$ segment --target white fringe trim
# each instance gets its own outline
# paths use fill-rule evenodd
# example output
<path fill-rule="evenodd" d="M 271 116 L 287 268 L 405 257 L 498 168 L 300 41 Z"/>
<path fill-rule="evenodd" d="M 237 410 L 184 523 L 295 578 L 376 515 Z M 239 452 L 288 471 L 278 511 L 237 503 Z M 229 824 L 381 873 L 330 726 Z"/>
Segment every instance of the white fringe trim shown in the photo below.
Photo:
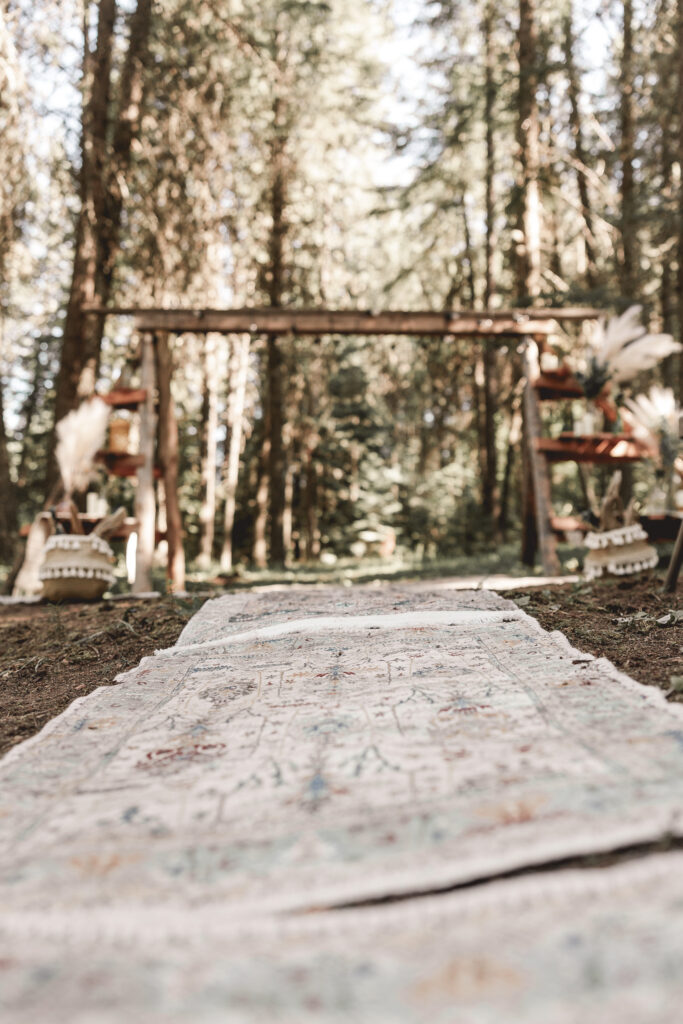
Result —
<path fill-rule="evenodd" d="M 588 533 L 584 540 L 585 546 L 592 550 L 607 548 L 613 545 L 621 546 L 639 541 L 648 539 L 648 535 L 640 524 L 633 524 L 628 526 L 609 531 Z"/>
<path fill-rule="evenodd" d="M 108 569 L 90 568 L 86 568 L 74 566 L 68 567 L 48 567 L 42 566 L 39 572 L 39 577 L 41 580 L 74 578 L 85 579 L 96 579 L 105 581 L 110 584 L 114 582 L 116 578 L 112 572 Z"/>
<path fill-rule="evenodd" d="M 90 547 L 93 551 L 112 558 L 114 554 L 108 543 L 97 535 L 92 534 L 88 535 L 68 534 L 57 534 L 50 537 L 45 546 L 45 551 L 55 550 L 74 551 L 82 551 Z"/>
<path fill-rule="evenodd" d="M 658 565 L 659 557 L 656 552 L 645 560 L 633 562 L 625 561 L 619 562 L 611 561 L 606 565 L 590 565 L 586 567 L 585 572 L 586 579 L 589 581 L 603 576 L 607 572 L 620 576 L 633 574 L 640 571 L 654 568 Z"/>

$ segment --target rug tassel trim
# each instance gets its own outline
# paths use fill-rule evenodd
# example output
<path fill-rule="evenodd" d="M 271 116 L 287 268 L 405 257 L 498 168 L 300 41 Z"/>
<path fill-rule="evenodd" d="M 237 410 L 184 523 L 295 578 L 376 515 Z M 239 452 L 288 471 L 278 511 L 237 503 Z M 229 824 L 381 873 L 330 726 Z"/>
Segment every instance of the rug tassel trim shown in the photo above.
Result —
<path fill-rule="evenodd" d="M 155 651 L 156 656 L 183 654 L 260 640 L 276 639 L 297 632 L 318 633 L 332 631 L 353 633 L 368 630 L 406 629 L 451 626 L 468 626 L 491 623 L 501 623 L 519 620 L 525 614 L 520 611 L 480 611 L 461 610 L 457 611 L 433 611 L 361 616 L 322 616 L 293 620 L 244 632 L 205 642 L 187 645 L 180 645 Z"/>

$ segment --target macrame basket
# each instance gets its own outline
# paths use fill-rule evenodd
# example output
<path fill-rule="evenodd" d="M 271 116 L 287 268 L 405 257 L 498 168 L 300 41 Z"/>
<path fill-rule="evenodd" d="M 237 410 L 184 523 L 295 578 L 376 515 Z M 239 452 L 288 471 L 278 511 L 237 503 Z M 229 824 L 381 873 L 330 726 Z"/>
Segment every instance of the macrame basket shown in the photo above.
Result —
<path fill-rule="evenodd" d="M 607 574 L 618 576 L 633 574 L 645 570 L 655 568 L 658 563 L 658 553 L 648 542 L 648 537 L 644 529 L 637 523 L 612 530 L 587 534 L 584 543 L 589 550 L 584 563 L 584 574 L 589 581 Z"/>
<path fill-rule="evenodd" d="M 70 534 L 66 535 L 54 535 L 47 541 L 43 563 L 39 573 L 42 584 L 42 596 L 49 601 L 80 600 L 97 600 L 115 580 L 112 570 L 114 556 L 111 548 L 100 536 Z"/>

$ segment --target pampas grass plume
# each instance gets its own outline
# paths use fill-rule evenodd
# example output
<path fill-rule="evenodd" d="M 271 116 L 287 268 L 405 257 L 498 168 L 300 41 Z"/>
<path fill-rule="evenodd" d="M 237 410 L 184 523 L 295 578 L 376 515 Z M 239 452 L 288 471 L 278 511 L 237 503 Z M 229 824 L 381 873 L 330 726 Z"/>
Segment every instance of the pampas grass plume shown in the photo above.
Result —
<path fill-rule="evenodd" d="M 609 377 L 618 385 L 633 379 L 638 373 L 652 369 L 663 359 L 672 354 L 681 351 L 682 346 L 667 334 L 651 335 L 641 323 L 642 307 L 636 304 L 628 309 L 620 316 L 598 324 L 595 334 L 591 341 L 597 363 L 606 367 Z"/>
<path fill-rule="evenodd" d="M 99 398 L 85 400 L 79 408 L 66 415 L 56 426 L 57 439 L 56 456 L 66 494 L 70 495 L 86 488 L 93 474 L 95 454 L 103 447 L 106 436 L 107 423 L 110 411 L 109 406 Z"/>

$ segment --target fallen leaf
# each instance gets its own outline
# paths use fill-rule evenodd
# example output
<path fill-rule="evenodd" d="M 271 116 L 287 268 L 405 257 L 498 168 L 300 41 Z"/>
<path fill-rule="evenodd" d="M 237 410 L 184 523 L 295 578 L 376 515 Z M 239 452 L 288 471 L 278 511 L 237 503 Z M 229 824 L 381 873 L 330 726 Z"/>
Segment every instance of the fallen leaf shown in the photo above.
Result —
<path fill-rule="evenodd" d="M 659 625 L 666 626 L 675 625 L 683 620 L 683 611 L 677 611 L 673 610 L 656 620 Z"/>

